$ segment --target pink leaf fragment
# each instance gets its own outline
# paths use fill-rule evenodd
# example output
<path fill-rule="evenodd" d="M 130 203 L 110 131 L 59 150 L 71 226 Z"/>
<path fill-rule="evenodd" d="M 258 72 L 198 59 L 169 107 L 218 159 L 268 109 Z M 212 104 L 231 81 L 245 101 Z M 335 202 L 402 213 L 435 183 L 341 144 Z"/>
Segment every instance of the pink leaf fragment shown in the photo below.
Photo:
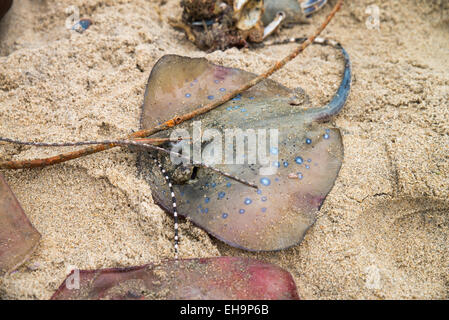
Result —
<path fill-rule="evenodd" d="M 41 236 L 28 219 L 13 193 L 2 176 L 0 174 L 0 273 L 7 273 L 16 269 L 28 259 L 37 246 Z"/>
<path fill-rule="evenodd" d="M 254 300 L 294 300 L 299 299 L 295 283 L 290 273 L 280 267 L 264 262 L 247 258 L 227 257 L 211 258 L 177 260 L 170 260 L 155 264 L 150 264 L 136 267 L 92 270 L 73 271 L 62 284 L 52 297 L 53 300 L 64 300 L 68 299 L 85 300 L 108 299 L 133 299 L 144 300 L 148 299 L 169 300 L 181 300 L 185 299 L 204 300 Z"/>

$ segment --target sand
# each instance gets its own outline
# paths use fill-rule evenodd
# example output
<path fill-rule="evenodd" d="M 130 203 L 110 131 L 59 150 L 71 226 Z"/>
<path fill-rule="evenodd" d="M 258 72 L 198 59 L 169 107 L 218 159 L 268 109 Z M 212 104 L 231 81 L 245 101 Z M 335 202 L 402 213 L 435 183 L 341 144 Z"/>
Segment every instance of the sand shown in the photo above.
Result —
<path fill-rule="evenodd" d="M 449 4 L 444 1 L 399 0 L 395 1 L 348 1 L 325 31 L 324 36 L 339 40 L 351 55 L 354 75 L 352 92 L 344 109 L 333 121 L 343 134 L 345 158 L 334 187 L 325 201 L 318 219 L 301 244 L 280 252 L 250 253 L 227 246 L 185 220 L 181 222 L 181 257 L 186 258 L 228 255 L 253 257 L 277 264 L 291 272 L 297 284 L 300 296 L 306 299 L 449 299 L 449 293 L 449 62 Z M 54 1 L 16 0 L 12 9 L 0 24 L 0 136 L 26 140 L 55 142 L 120 138 L 139 128 L 139 119 L 145 84 L 154 63 L 165 54 L 176 54 L 207 58 L 216 63 L 260 73 L 291 50 L 294 45 L 205 53 L 198 50 L 166 22 L 168 17 L 180 15 L 179 0 L 170 0 L 160 7 L 160 1 L 128 0 L 68 0 Z M 136 154 L 124 149 L 115 149 L 41 170 L 1 171 L 16 194 L 29 218 L 42 235 L 41 243 L 29 261 L 13 274 L 0 278 L 0 299 L 48 299 L 73 267 L 84 269 L 132 266 L 173 257 L 173 221 L 153 202 L 150 187 L 136 174 Z M 342 68 L 340 56 L 333 49 L 311 47 L 271 78 L 287 86 L 304 88 L 315 105 L 325 104 L 337 87 Z M 64 150 L 0 145 L 0 160 L 36 158 L 55 154 Z M 65 10 L 69 5 L 79 6 L 81 18 L 91 18 L 95 23 L 83 34 L 67 30 L 64 23 L 68 16 Z M 329 5 L 313 17 L 310 24 L 282 30 L 278 37 L 307 35 L 322 21 L 334 2 Z M 366 8 L 374 4 L 380 8 L 380 30 L 367 28 Z"/>

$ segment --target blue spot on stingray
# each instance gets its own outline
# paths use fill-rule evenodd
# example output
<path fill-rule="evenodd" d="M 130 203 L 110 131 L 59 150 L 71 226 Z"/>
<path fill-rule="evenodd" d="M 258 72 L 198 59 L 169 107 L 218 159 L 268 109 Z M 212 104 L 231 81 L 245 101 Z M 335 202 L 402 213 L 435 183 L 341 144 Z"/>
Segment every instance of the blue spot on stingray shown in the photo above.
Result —
<path fill-rule="evenodd" d="M 276 177 L 275 180 L 277 183 L 279 180 L 279 178 Z"/>
<path fill-rule="evenodd" d="M 228 215 L 227 213 L 223 213 L 222 216 L 223 219 L 225 219 L 229 216 Z"/>
<path fill-rule="evenodd" d="M 218 198 L 221 199 L 223 199 L 225 196 L 225 192 L 219 192 L 218 194 Z"/>
<path fill-rule="evenodd" d="M 190 95 L 192 94 L 188 93 L 184 95 L 186 96 L 185 97 L 189 98 L 192 96 Z"/>
<path fill-rule="evenodd" d="M 250 198 L 246 198 L 244 201 L 245 204 L 248 205 L 252 203 L 252 200 Z"/>
<path fill-rule="evenodd" d="M 262 184 L 262 185 L 267 186 L 269 186 L 271 183 L 270 179 L 263 177 L 265 178 L 261 178 L 260 181 Z"/>
<path fill-rule="evenodd" d="M 250 100 L 254 100 L 256 98 L 254 97 L 249 97 Z"/>
<path fill-rule="evenodd" d="M 311 163 L 309 162 L 313 161 L 309 158 L 308 160 L 307 158 L 307 162 Z"/>
<path fill-rule="evenodd" d="M 213 97 L 215 96 L 211 95 L 207 97 L 209 100 L 213 100 L 215 98 Z"/>
<path fill-rule="evenodd" d="M 308 138 L 306 140 L 306 144 L 311 144 L 312 142 L 312 140 Z"/>
<path fill-rule="evenodd" d="M 239 212 L 240 214 L 244 214 L 245 212 L 245 210 L 244 209 L 240 209 Z"/>
<path fill-rule="evenodd" d="M 257 194 L 262 194 L 262 190 L 258 189 L 257 192 Z"/>
<path fill-rule="evenodd" d="M 264 213 L 265 213 L 267 209 L 267 207 L 266 209 L 265 207 L 260 210 Z"/>
<path fill-rule="evenodd" d="M 236 105 L 235 107 L 234 105 L 234 109 L 237 109 L 241 107 L 240 105 Z"/>
<path fill-rule="evenodd" d="M 295 162 L 298 164 L 302 164 L 303 162 L 303 158 L 299 156 L 295 158 Z"/>
<path fill-rule="evenodd" d="M 240 101 L 241 99 L 241 94 L 239 94 L 231 100 L 235 101 Z"/>
<path fill-rule="evenodd" d="M 284 161 L 283 164 L 284 167 L 288 167 L 289 163 L 286 161 Z"/>
<path fill-rule="evenodd" d="M 330 137 L 328 133 L 325 133 L 323 136 L 323 138 L 327 140 L 328 138 L 329 140 L 329 136 Z"/>
<path fill-rule="evenodd" d="M 267 197 L 265 196 L 264 196 L 260 199 L 264 202 L 267 201 Z"/>
<path fill-rule="evenodd" d="M 303 174 L 300 172 L 298 172 L 297 175 L 298 179 L 301 179 L 299 180 L 303 179 Z"/>
<path fill-rule="evenodd" d="M 209 203 L 210 202 L 210 198 L 208 197 L 205 198 L 205 203 Z"/>
<path fill-rule="evenodd" d="M 209 187 L 209 183 L 207 183 L 206 182 L 205 187 Z"/>
<path fill-rule="evenodd" d="M 231 111 L 232 109 L 232 107 L 227 107 L 226 110 Z"/>
<path fill-rule="evenodd" d="M 326 129 L 325 131 L 326 133 L 330 133 L 330 129 Z"/>
<path fill-rule="evenodd" d="M 226 185 L 226 187 L 231 187 L 231 183 L 228 182 Z"/>
<path fill-rule="evenodd" d="M 219 80 L 218 81 L 217 79 L 213 81 L 217 84 L 219 83 Z"/>
<path fill-rule="evenodd" d="M 273 162 L 273 166 L 279 168 L 280 168 L 281 165 L 279 161 L 275 161 L 277 162 Z"/>
<path fill-rule="evenodd" d="M 219 89 L 221 92 L 225 92 L 227 90 L 225 88 L 221 88 Z"/>
<path fill-rule="evenodd" d="M 242 107 L 241 112 L 246 112 L 246 110 L 247 109 L 243 108 Z"/>
<path fill-rule="evenodd" d="M 209 211 L 208 208 L 205 208 L 203 212 L 206 213 L 210 212 Z"/>
<path fill-rule="evenodd" d="M 214 189 L 216 187 L 216 183 L 212 183 L 211 185 Z"/>
<path fill-rule="evenodd" d="M 308 165 L 306 165 L 305 168 L 308 169 L 311 167 Z"/>
<path fill-rule="evenodd" d="M 278 154 L 279 150 L 277 149 L 279 148 L 273 147 L 270 149 L 270 153 L 275 155 Z"/>

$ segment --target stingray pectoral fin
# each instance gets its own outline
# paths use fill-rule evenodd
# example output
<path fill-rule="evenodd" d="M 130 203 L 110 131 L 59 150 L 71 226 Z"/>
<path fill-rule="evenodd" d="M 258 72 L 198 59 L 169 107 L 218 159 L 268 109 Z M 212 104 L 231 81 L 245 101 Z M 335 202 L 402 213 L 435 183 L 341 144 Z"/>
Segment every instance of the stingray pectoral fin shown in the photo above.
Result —
<path fill-rule="evenodd" d="M 253 251 L 262 251 L 281 250 L 301 242 L 308 229 L 313 225 L 320 207 L 331 189 L 338 174 L 343 158 L 343 147 L 339 130 L 330 128 L 317 124 L 304 129 L 294 125 L 287 125 L 294 122 L 291 117 L 281 121 L 286 124 L 279 131 L 280 136 L 279 145 L 275 152 L 278 156 L 278 162 L 274 162 L 275 171 L 267 175 L 261 172 L 258 167 L 245 164 L 222 165 L 218 167 L 246 180 L 258 183 L 259 190 L 244 185 L 204 170 L 199 170 L 197 179 L 194 183 L 175 187 L 176 193 L 183 195 L 178 198 L 180 214 L 188 217 L 193 222 L 221 240 L 233 246 Z"/>
<path fill-rule="evenodd" d="M 26 261 L 35 249 L 41 237 L 38 231 L 31 224 L 13 193 L 0 174 L 0 274 L 9 272 L 14 270 Z"/>
<path fill-rule="evenodd" d="M 149 77 L 146 89 L 141 119 L 141 124 L 142 128 L 150 128 L 170 119 L 177 115 L 185 114 L 199 108 L 199 107 L 219 98 L 226 93 L 236 89 L 250 80 L 253 76 L 248 73 L 243 73 L 235 69 L 214 65 L 204 58 L 192 58 L 173 55 L 164 55 L 154 66 Z"/>
<path fill-rule="evenodd" d="M 351 77 L 352 75 L 350 59 L 348 54 L 344 48 L 338 43 L 333 43 L 334 47 L 339 48 L 343 54 L 344 62 L 344 70 L 342 79 L 339 87 L 336 93 L 328 104 L 322 107 L 314 108 L 307 109 L 305 114 L 307 121 L 313 122 L 314 121 L 324 121 L 328 120 L 333 116 L 339 113 L 345 104 L 349 95 L 351 86 Z M 324 44 L 328 44 L 328 40 L 322 40 Z"/>
<path fill-rule="evenodd" d="M 193 58 L 174 55 L 165 55 L 157 61 L 151 72 L 147 83 L 141 117 L 141 128 L 151 128 L 171 119 L 177 115 L 185 114 L 222 97 L 223 95 L 239 88 L 255 77 L 255 74 L 238 69 L 225 67 L 213 64 L 204 58 Z M 289 94 L 287 89 L 271 80 L 265 80 L 245 93 L 259 92 L 266 94 Z"/>

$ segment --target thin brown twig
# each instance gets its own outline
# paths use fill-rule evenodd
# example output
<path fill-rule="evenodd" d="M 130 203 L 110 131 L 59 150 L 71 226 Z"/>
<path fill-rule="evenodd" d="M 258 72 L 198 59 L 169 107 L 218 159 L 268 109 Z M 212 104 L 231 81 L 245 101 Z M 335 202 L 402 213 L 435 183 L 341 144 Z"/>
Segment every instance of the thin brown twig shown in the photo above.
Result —
<path fill-rule="evenodd" d="M 280 69 L 308 47 L 321 33 L 326 27 L 341 7 L 343 0 L 338 0 L 336 4 L 321 26 L 304 42 L 283 59 L 277 62 L 265 72 L 253 79 L 241 87 L 223 96 L 218 100 L 184 115 L 173 118 L 160 125 L 150 129 L 143 129 L 132 134 L 125 139 L 130 140 L 140 138 L 147 137 L 164 130 L 174 127 L 174 126 L 208 112 L 216 108 L 225 103 L 239 94 L 247 90 L 267 78 Z M 17 169 L 42 167 L 52 165 L 113 148 L 117 146 L 116 144 L 104 144 L 90 147 L 83 149 L 61 154 L 49 158 L 0 162 L 0 169 Z"/>
<path fill-rule="evenodd" d="M 186 166 L 193 165 L 188 162 L 190 159 L 183 155 L 157 146 L 153 144 L 144 143 L 148 141 L 152 143 L 160 139 L 147 139 L 125 140 L 114 140 L 92 141 L 69 142 L 59 143 L 31 142 L 9 139 L 0 137 L 0 142 L 7 142 L 22 145 L 28 145 L 42 147 L 55 147 L 78 146 L 90 145 L 109 144 L 114 144 L 118 146 L 124 146 L 128 147 L 132 146 L 142 148 L 159 151 L 169 154 L 172 157 L 176 157 L 177 159 L 187 161 Z M 194 165 L 197 166 L 202 167 L 216 172 L 227 177 L 246 185 L 257 189 L 258 187 L 256 184 L 252 183 L 209 165 L 206 163 L 199 163 Z M 181 137 L 174 139 L 167 139 L 163 138 L 159 140 L 181 141 Z"/>

